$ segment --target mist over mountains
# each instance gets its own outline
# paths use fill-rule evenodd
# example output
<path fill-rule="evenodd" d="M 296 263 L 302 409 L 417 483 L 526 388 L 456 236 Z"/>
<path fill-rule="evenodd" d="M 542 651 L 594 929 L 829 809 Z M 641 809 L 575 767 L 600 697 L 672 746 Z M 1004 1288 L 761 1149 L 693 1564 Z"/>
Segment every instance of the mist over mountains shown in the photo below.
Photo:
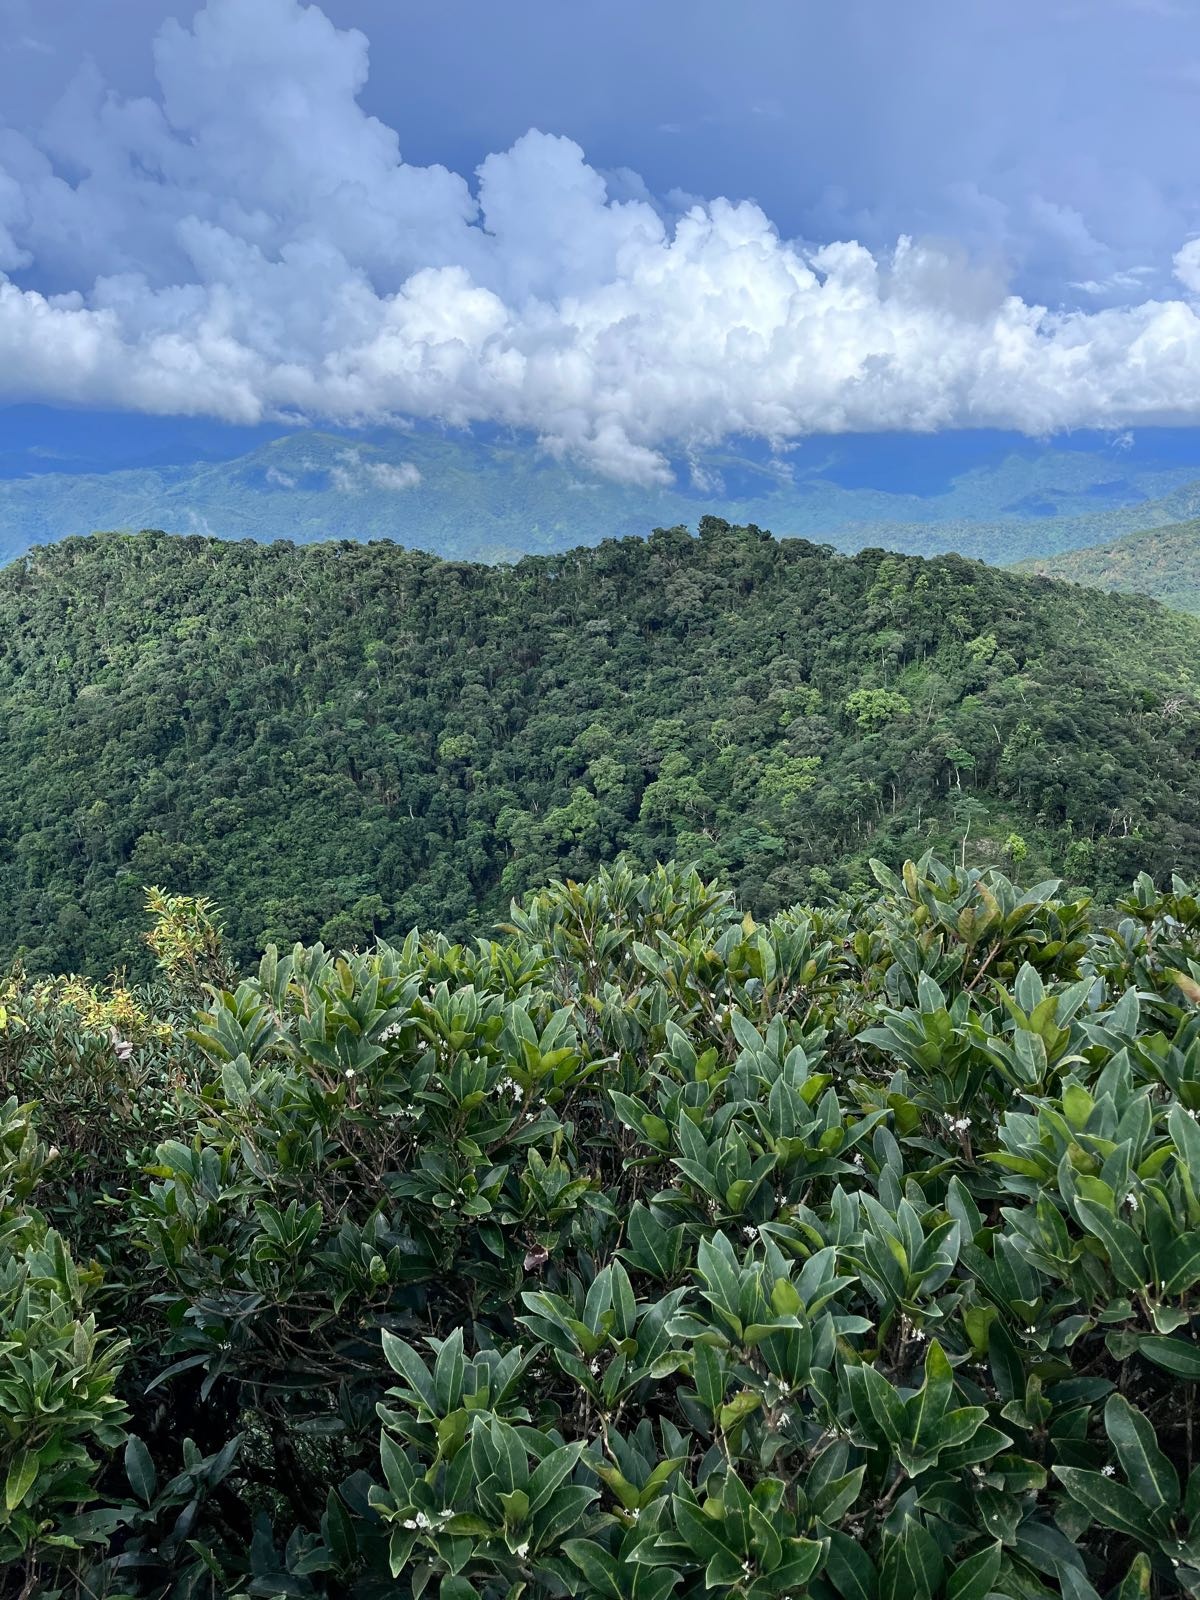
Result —
<path fill-rule="evenodd" d="M 528 436 L 383 430 L 357 435 L 277 429 L 225 431 L 204 422 L 122 428 L 122 418 L 72 430 L 70 413 L 47 413 L 68 420 L 49 449 L 28 417 L 15 417 L 0 455 L 0 559 L 11 559 L 33 546 L 93 530 L 153 527 L 234 539 L 384 539 L 456 559 L 509 560 L 679 524 L 693 526 L 707 513 L 852 550 L 878 546 L 914 553 L 959 552 L 997 563 L 1053 555 L 1187 519 L 1200 510 L 1200 461 L 1191 458 L 1192 441 L 1168 433 L 1135 450 L 1110 444 L 1036 446 L 1007 435 L 922 438 L 881 436 L 814 441 L 779 457 L 749 440 L 695 453 L 676 463 L 672 486 L 623 484 L 537 449 Z"/>

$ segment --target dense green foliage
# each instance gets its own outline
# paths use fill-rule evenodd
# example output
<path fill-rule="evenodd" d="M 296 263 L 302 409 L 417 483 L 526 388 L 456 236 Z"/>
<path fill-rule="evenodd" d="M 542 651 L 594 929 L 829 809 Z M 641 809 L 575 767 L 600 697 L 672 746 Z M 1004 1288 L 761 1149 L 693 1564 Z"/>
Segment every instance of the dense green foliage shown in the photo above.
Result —
<path fill-rule="evenodd" d="M 1021 563 L 1021 570 L 1109 590 L 1148 595 L 1175 609 L 1200 615 L 1200 521 L 1193 520 L 1123 537 L 1116 541 Z"/>
<path fill-rule="evenodd" d="M 0 559 L 94 528 L 164 527 L 175 533 L 212 532 L 224 538 L 316 540 L 386 538 L 450 558 L 492 561 L 566 550 L 605 538 L 641 535 L 651 526 L 694 522 L 702 511 L 855 550 L 871 545 L 924 554 L 954 552 L 999 563 L 1084 546 L 1196 514 L 1200 506 L 1200 465 L 1144 462 L 1116 456 L 1110 448 L 1011 450 L 969 470 L 925 477 L 920 494 L 869 486 L 890 476 L 886 467 L 838 482 L 845 466 L 837 440 L 810 441 L 806 448 L 773 460 L 731 443 L 698 452 L 677 463 L 674 483 L 642 485 L 615 482 L 574 461 L 557 459 L 522 437 L 490 439 L 420 430 L 353 439 L 310 431 L 272 441 L 237 459 L 104 472 L 42 473 L 0 480 Z"/>
<path fill-rule="evenodd" d="M 256 973 L 234 984 L 208 907 L 156 894 L 152 990 L 11 977 L 0 1021 L 0 1592 L 15 1598 L 295 1596 L 323 1600 L 673 1600 L 1043 1600 L 1200 1594 L 1200 1127 L 1200 900 L 1179 880 L 1164 894 L 1142 877 L 1108 923 L 1050 882 L 1031 889 L 924 858 L 861 899 L 756 924 L 693 874 L 610 870 L 584 886 L 558 884 L 515 907 L 503 938 L 471 947 L 416 936 L 337 959 L 321 947 L 267 952 Z"/>
<path fill-rule="evenodd" d="M 137 958 L 143 884 L 210 894 L 225 910 L 229 946 L 240 961 L 270 942 L 351 944 L 420 924 L 485 931 L 513 894 L 557 875 L 584 876 L 624 850 L 644 864 L 673 855 L 727 881 L 755 915 L 867 879 L 866 858 L 900 859 L 933 845 L 975 864 L 1024 861 L 1023 872 L 1063 871 L 1107 899 L 1138 870 L 1200 872 L 1200 821 L 1194 775 L 1200 739 L 1200 626 L 1154 606 L 1000 572 L 951 557 L 927 561 L 870 551 L 853 558 L 708 519 L 696 539 L 678 529 L 500 569 L 447 563 L 389 545 L 266 546 L 152 534 L 93 536 L 38 552 L 0 574 L 0 887 L 6 911 L 0 950 L 24 949 L 32 969 L 105 972 Z"/>

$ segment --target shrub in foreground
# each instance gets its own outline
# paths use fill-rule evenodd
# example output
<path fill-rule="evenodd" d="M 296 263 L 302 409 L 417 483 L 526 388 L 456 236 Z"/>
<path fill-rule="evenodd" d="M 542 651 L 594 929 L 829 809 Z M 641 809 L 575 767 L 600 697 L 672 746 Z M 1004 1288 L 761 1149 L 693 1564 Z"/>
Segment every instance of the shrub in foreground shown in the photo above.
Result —
<path fill-rule="evenodd" d="M 73 1107 L 54 990 L 14 980 L 6 1004 L 0 1231 L 0 1338 L 32 1375 L 28 1399 L 0 1372 L 7 1567 L 12 1594 L 507 1598 L 951 1600 L 1200 1593 L 1200 1473 L 1194 1429 L 1200 1352 L 1200 902 L 1181 881 L 1162 893 L 1144 878 L 1109 918 L 1049 882 L 1031 889 L 925 858 L 896 876 L 877 865 L 878 893 L 835 908 L 797 908 L 760 927 L 694 874 L 614 868 L 586 884 L 560 883 L 516 906 L 497 939 L 469 947 L 418 935 L 362 953 L 269 949 L 256 974 L 226 988 L 208 911 L 170 902 L 172 937 L 157 936 L 165 980 L 208 987 L 191 1013 L 182 989 L 132 997 L 145 1024 L 131 1051 L 98 1043 L 78 1095 L 140 1101 L 123 1143 Z M 74 1162 L 65 1135 L 94 1130 L 86 1163 Z M 36 1083 L 56 1086 L 31 1113 Z"/>

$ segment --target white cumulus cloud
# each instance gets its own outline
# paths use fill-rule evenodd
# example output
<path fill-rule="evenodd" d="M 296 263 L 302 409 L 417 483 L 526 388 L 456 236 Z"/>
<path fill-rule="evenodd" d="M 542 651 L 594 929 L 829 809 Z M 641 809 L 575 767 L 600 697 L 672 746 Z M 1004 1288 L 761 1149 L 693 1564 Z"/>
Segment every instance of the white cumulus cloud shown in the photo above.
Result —
<path fill-rule="evenodd" d="M 1176 277 L 1191 294 L 1200 295 L 1200 238 L 1193 238 L 1186 242 L 1175 254 L 1173 264 Z"/>
<path fill-rule="evenodd" d="M 1088 311 L 1053 311 L 1024 301 L 952 248 L 905 237 L 882 253 L 848 240 L 815 247 L 784 239 L 754 203 L 680 196 L 657 206 L 630 173 L 606 182 L 572 141 L 534 130 L 484 161 L 473 178 L 404 162 L 398 134 L 358 105 L 368 66 L 367 39 L 297 0 L 210 0 L 188 26 L 169 22 L 156 40 L 157 97 L 123 100 L 87 71 L 38 134 L 0 129 L 0 401 L 41 401 L 215 416 L 238 422 L 295 417 L 348 423 L 416 418 L 500 423 L 534 431 L 547 449 L 627 481 L 667 481 L 667 448 L 689 451 L 734 432 L 781 444 L 812 432 L 1000 426 L 1030 431 L 1200 422 L 1200 241 L 1183 242 L 1175 258 L 1177 295 Z M 416 467 L 339 466 L 337 486 L 413 487 Z M 1055 226 L 1077 234 L 1081 219 L 1062 211 Z"/>

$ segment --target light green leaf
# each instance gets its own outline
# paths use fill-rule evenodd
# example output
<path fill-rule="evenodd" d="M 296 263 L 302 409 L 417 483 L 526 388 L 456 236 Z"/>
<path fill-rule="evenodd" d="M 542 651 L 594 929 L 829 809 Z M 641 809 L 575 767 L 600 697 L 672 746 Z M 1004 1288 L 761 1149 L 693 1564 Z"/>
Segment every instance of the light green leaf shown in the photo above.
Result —
<path fill-rule="evenodd" d="M 8 1471 L 5 1487 L 5 1504 L 8 1511 L 13 1511 L 24 1499 L 38 1475 L 39 1459 L 37 1452 L 22 1450 L 13 1458 Z"/>

